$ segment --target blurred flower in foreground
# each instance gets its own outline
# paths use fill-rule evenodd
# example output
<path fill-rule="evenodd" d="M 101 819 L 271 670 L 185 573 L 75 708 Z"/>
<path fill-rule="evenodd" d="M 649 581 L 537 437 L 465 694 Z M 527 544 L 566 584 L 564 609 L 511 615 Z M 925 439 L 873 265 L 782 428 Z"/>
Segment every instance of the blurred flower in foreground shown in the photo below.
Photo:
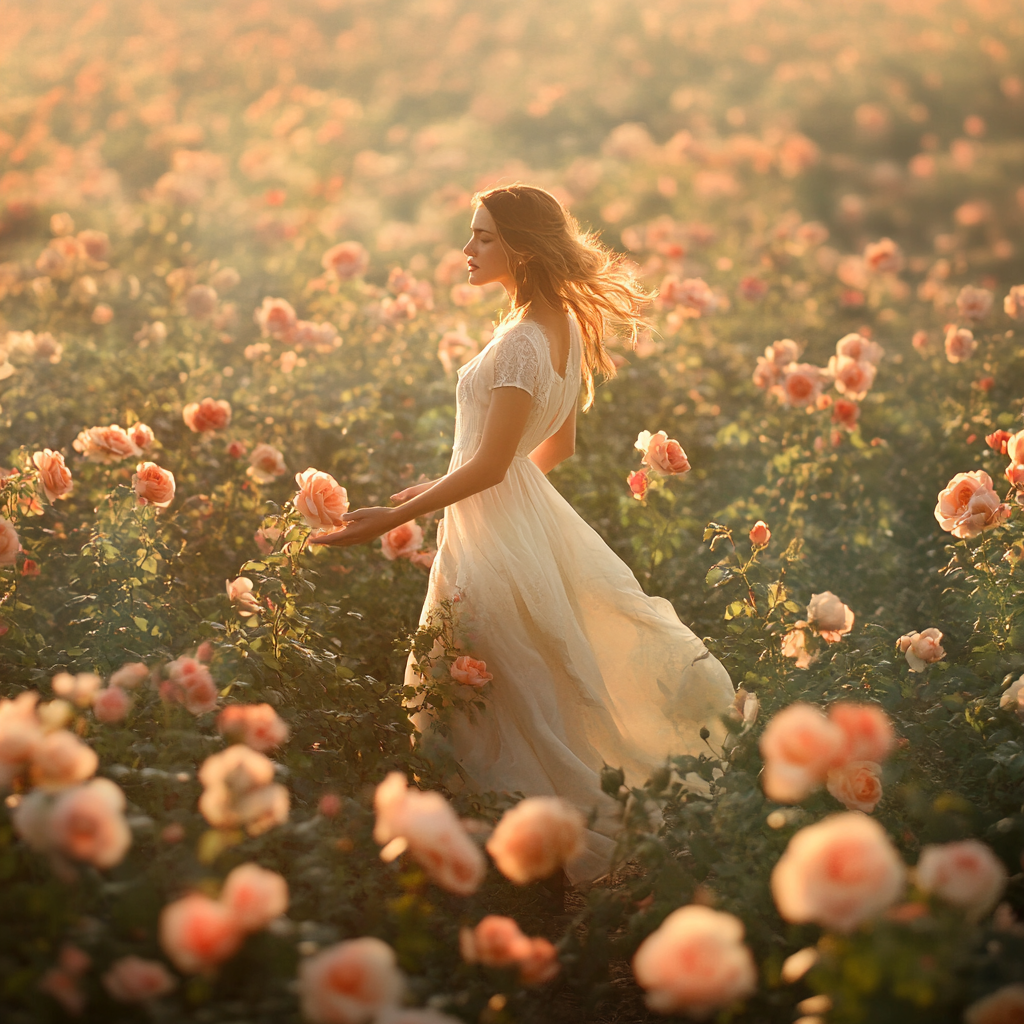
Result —
<path fill-rule="evenodd" d="M 968 1006 L 964 1013 L 964 1024 L 1010 1024 L 1024 1018 L 1024 984 L 1009 984 Z"/>
<path fill-rule="evenodd" d="M 1017 285 L 1012 287 L 1007 295 L 1004 299 L 1004 312 L 1013 319 L 1019 321 L 1024 320 L 1024 285 Z"/>
<path fill-rule="evenodd" d="M 268 444 L 260 443 L 253 450 L 250 456 L 250 464 L 246 471 L 247 475 L 260 484 L 268 484 L 278 477 L 284 475 L 287 471 L 282 452 L 278 449 Z"/>
<path fill-rule="evenodd" d="M 199 402 L 194 402 L 185 406 L 182 411 L 182 416 L 185 423 L 191 431 L 200 433 L 205 432 L 211 432 L 223 429 L 229 425 L 232 415 L 231 405 L 225 400 L 218 400 L 208 397 Z"/>
<path fill-rule="evenodd" d="M 563 868 L 583 851 L 585 839 L 585 821 L 582 814 L 572 805 L 557 797 L 529 797 L 505 812 L 487 843 L 487 850 L 502 873 L 513 882 L 521 885 L 548 877 Z"/>
<path fill-rule="evenodd" d="M 205 789 L 199 799 L 199 810 L 210 824 L 219 828 L 244 827 L 250 835 L 258 835 L 287 820 L 289 813 L 289 792 L 284 786 L 273 782 L 275 771 L 274 764 L 262 754 L 243 744 L 236 744 L 219 753 L 209 756 L 199 770 L 198 776 Z"/>
<path fill-rule="evenodd" d="M 920 889 L 962 909 L 974 920 L 982 918 L 996 906 L 1007 884 L 1007 871 L 1003 863 L 986 844 L 969 839 L 961 841 L 923 846 L 915 872 L 915 882 Z"/>
<path fill-rule="evenodd" d="M 253 705 L 229 705 L 220 712 L 217 719 L 217 731 L 230 742 L 241 742 L 262 753 L 279 746 L 287 741 L 289 734 L 289 728 L 270 704 L 262 703 Z"/>
<path fill-rule="evenodd" d="M 556 976 L 560 968 L 556 948 L 545 938 L 531 938 L 525 935 L 512 918 L 496 915 L 487 915 L 472 929 L 465 927 L 460 930 L 460 952 L 467 963 L 480 963 L 490 967 L 519 966 L 520 982 L 526 985 L 543 984 Z"/>
<path fill-rule="evenodd" d="M 365 937 L 337 943 L 306 959 L 299 966 L 298 990 L 303 1016 L 312 1024 L 367 1024 L 385 1010 L 396 1007 L 401 1003 L 406 987 L 404 978 L 397 965 L 397 958 L 391 947 L 377 938 Z"/>
<path fill-rule="evenodd" d="M 966 285 L 959 292 L 956 299 L 956 303 L 959 314 L 964 318 L 974 321 L 980 321 L 987 315 L 991 308 L 993 301 L 993 293 L 987 289 Z"/>
<path fill-rule="evenodd" d="M 970 358 L 976 349 L 978 344 L 971 330 L 951 325 L 947 331 L 944 344 L 947 359 L 950 363 L 957 364 Z"/>
<path fill-rule="evenodd" d="M 128 955 L 115 960 L 102 977 L 102 983 L 111 997 L 119 1002 L 136 1003 L 145 1003 L 168 993 L 176 987 L 177 981 L 159 961 L 144 959 L 134 955 Z"/>

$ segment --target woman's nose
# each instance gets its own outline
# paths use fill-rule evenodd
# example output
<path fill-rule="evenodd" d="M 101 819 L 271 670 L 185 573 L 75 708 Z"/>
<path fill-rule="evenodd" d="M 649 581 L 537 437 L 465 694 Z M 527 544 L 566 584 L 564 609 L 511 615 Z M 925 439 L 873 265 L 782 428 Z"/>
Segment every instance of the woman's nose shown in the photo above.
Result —
<path fill-rule="evenodd" d="M 462 251 L 467 256 L 472 256 L 474 250 L 473 246 L 475 240 L 471 239 L 464 247 Z"/>

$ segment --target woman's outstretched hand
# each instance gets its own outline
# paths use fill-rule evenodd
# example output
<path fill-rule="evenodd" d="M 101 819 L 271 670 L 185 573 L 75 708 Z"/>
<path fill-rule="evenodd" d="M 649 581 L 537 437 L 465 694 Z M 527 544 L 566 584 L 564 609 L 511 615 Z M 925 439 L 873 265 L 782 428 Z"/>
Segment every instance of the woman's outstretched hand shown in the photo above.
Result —
<path fill-rule="evenodd" d="M 396 509 L 381 507 L 370 507 L 355 510 L 342 516 L 341 520 L 345 524 L 340 530 L 310 538 L 309 543 L 314 544 L 336 546 L 350 546 L 369 543 L 401 523 L 396 517 Z"/>
<path fill-rule="evenodd" d="M 420 482 L 391 495 L 391 500 L 397 504 L 401 504 L 406 502 L 417 496 L 432 487 L 437 481 L 435 480 L 429 480 Z"/>

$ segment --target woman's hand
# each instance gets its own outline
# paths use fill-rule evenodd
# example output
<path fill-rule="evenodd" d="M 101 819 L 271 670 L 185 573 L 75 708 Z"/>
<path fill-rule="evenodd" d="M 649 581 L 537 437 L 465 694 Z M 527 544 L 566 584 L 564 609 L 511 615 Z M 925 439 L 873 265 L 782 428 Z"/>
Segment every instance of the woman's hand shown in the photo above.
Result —
<path fill-rule="evenodd" d="M 340 530 L 310 538 L 309 543 L 314 544 L 336 546 L 350 546 L 369 543 L 406 520 L 396 516 L 398 510 L 384 507 L 371 507 L 354 510 L 342 516 L 344 527 Z"/>
<path fill-rule="evenodd" d="M 438 480 L 429 480 L 420 482 L 391 495 L 391 500 L 399 504 L 405 503 L 415 497 L 427 490 L 435 484 Z"/>

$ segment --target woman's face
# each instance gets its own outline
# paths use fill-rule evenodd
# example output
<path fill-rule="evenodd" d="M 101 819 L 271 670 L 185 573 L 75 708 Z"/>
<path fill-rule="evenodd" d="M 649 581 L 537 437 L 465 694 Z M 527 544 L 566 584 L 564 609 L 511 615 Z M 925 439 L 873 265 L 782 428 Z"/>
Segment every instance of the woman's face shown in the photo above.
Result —
<path fill-rule="evenodd" d="M 499 239 L 494 219 L 485 206 L 481 204 L 476 209 L 471 224 L 472 235 L 463 250 L 467 258 L 470 285 L 481 286 L 497 281 L 509 290 L 513 283 L 506 253 Z"/>

